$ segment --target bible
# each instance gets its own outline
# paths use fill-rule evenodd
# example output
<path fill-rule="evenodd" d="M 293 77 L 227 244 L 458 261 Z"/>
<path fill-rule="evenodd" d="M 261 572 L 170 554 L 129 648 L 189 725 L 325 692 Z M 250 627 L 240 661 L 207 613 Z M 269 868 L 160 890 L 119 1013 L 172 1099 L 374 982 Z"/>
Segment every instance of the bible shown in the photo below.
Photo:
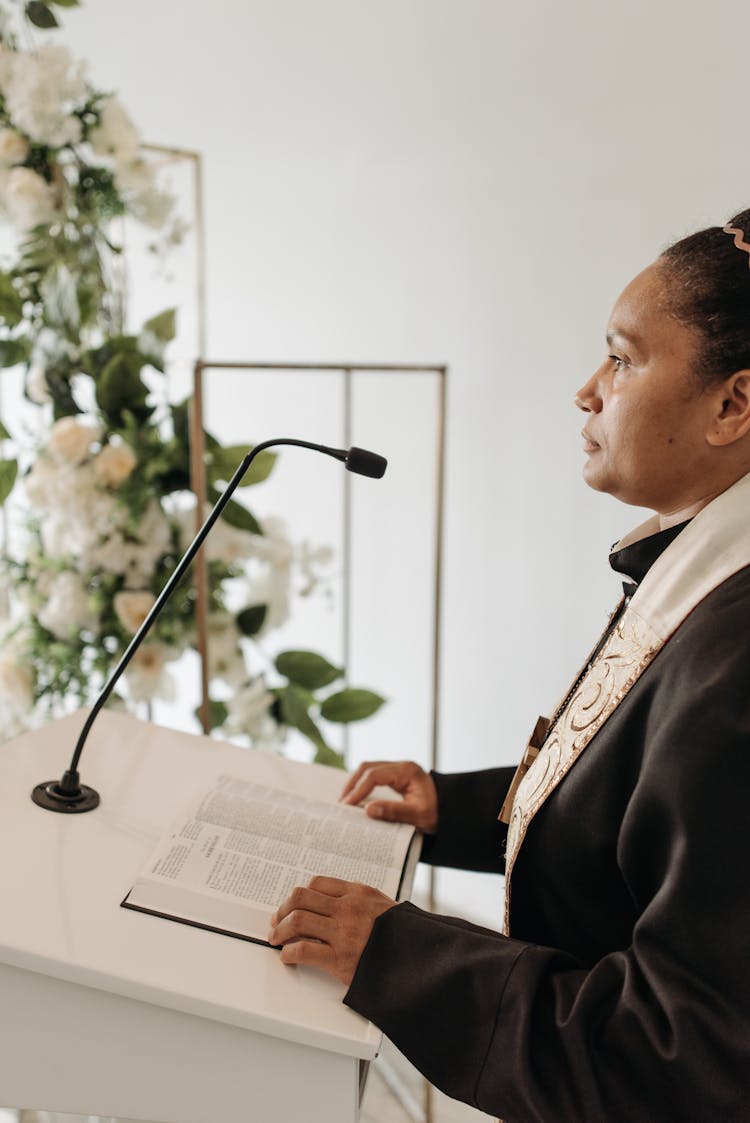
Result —
<path fill-rule="evenodd" d="M 420 849 L 418 833 L 409 825 L 370 819 L 362 808 L 313 798 L 223 774 L 210 789 L 199 794 L 160 842 L 121 906 L 266 945 L 270 917 L 295 886 L 307 884 L 314 875 L 324 875 L 369 884 L 397 900 L 403 885 L 410 886 Z"/>

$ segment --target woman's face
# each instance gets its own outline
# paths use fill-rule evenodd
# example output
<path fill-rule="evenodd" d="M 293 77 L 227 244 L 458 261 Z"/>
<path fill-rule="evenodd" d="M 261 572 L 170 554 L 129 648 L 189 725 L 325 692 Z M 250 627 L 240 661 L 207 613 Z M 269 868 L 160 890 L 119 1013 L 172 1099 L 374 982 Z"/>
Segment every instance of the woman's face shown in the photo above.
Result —
<path fill-rule="evenodd" d="M 575 403 L 588 415 L 583 432 L 587 460 L 582 474 L 591 488 L 609 493 L 626 503 L 650 508 L 664 515 L 681 511 L 710 493 L 711 447 L 705 438 L 715 411 L 715 395 L 704 392 L 692 371 L 699 340 L 694 330 L 677 322 L 664 311 L 665 280 L 659 264 L 651 265 L 636 277 L 618 298 L 607 328 L 607 358 L 577 394 Z"/>

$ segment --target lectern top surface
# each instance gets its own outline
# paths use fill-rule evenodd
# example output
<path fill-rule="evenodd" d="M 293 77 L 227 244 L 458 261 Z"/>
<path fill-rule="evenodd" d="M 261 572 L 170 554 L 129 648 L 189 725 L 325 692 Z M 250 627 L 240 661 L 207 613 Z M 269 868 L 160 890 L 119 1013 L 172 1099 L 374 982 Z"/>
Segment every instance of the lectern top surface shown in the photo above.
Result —
<path fill-rule="evenodd" d="M 79 815 L 54 814 L 37 807 L 29 796 L 35 784 L 60 776 L 68 764 L 86 713 L 81 711 L 0 746 L 0 962 L 331 1051 L 366 1058 L 376 1055 L 381 1033 L 342 1003 L 343 985 L 311 969 L 284 967 L 274 949 L 124 909 L 119 906 L 156 844 L 193 797 L 223 772 L 324 799 L 335 799 L 342 785 L 341 773 L 145 723 L 125 715 L 103 712 L 94 724 L 82 762 L 82 780 L 99 790 L 102 804 L 94 811 Z"/>

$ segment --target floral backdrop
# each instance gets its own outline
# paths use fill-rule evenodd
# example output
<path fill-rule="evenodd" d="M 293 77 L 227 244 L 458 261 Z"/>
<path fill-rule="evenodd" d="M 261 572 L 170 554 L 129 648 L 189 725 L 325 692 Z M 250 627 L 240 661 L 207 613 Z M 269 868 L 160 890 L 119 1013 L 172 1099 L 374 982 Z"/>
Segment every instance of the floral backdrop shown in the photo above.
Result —
<path fill-rule="evenodd" d="M 10 514 L 12 548 L 2 558 L 5 615 L 0 653 L 0 724 L 6 738 L 76 705 L 89 703 L 155 601 L 196 530 L 195 500 L 189 489 L 188 402 L 169 402 L 164 376 L 169 344 L 175 333 L 175 309 L 159 310 L 135 332 L 127 328 L 119 222 L 126 217 L 149 227 L 154 258 L 163 258 L 185 236 L 186 226 L 140 146 L 139 135 L 117 96 L 92 87 L 83 64 L 60 42 L 44 43 L 45 31 L 58 25 L 59 9 L 77 7 L 77 0 L 0 1 L 0 216 L 14 236 L 0 272 L 0 368 L 23 371 L 25 397 L 33 408 L 22 422 L 5 416 L 1 423 L 0 500 Z M 341 756 L 329 743 L 333 726 L 370 717 L 384 701 L 374 690 L 344 686 L 345 670 L 315 651 L 273 651 L 272 635 L 289 617 L 297 597 L 320 595 L 333 560 L 328 547 L 293 540 L 280 519 L 255 517 L 247 504 L 231 500 L 206 545 L 209 574 L 209 665 L 212 727 L 258 746 L 279 749 L 290 726 L 310 740 L 317 760 L 340 765 Z M 194 591 L 189 579 L 178 588 L 128 669 L 114 704 L 145 703 L 175 695 L 174 664 L 196 641 Z M 250 446 L 225 447 L 207 432 L 207 483 L 213 501 Z M 268 451 L 258 456 L 242 485 L 257 488 L 273 471 L 276 457 Z"/>

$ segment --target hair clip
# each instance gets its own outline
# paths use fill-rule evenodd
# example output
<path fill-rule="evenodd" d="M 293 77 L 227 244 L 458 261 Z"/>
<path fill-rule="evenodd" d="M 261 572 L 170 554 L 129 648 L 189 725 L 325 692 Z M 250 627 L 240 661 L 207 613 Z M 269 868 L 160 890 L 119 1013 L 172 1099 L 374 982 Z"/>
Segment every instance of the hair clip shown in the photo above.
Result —
<path fill-rule="evenodd" d="M 723 232 L 727 233 L 734 236 L 735 246 L 748 254 L 748 267 L 750 267 L 750 244 L 745 240 L 744 231 L 727 223 L 723 228 Z"/>

